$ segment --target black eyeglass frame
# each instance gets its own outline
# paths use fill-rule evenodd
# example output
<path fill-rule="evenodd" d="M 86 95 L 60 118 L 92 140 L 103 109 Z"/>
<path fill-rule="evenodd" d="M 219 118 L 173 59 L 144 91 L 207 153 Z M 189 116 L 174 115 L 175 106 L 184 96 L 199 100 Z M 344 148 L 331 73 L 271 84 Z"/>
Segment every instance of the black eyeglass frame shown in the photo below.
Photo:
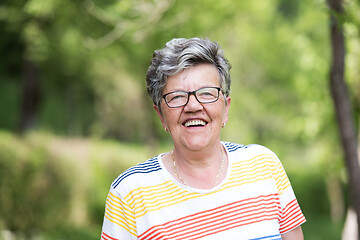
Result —
<path fill-rule="evenodd" d="M 175 91 L 164 94 L 162 97 L 164 100 L 166 104 L 169 108 L 177 108 L 182 107 L 188 104 L 190 97 L 190 95 L 194 95 L 196 100 L 200 103 L 202 104 L 206 104 L 215 102 L 219 99 L 220 93 L 220 91 L 223 92 L 222 88 L 218 87 L 203 87 L 193 91 Z M 187 101 L 183 104 L 175 107 L 171 107 L 167 101 L 166 98 L 167 95 L 172 94 L 178 92 L 187 93 Z M 216 89 L 218 90 L 217 97 L 216 99 L 209 102 L 203 102 L 199 100 L 196 94 L 198 91 L 208 88 Z"/>

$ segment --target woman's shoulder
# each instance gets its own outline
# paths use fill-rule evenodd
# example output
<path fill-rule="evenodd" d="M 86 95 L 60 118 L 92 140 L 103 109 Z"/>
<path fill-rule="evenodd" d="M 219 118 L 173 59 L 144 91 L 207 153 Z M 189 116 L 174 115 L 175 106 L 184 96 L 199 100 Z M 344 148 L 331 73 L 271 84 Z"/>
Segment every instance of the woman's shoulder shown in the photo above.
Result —
<path fill-rule="evenodd" d="M 244 154 L 244 153 L 249 154 L 258 154 L 256 155 L 263 154 L 267 154 L 276 156 L 276 155 L 273 151 L 266 147 L 262 145 L 258 144 L 251 144 L 247 145 L 234 143 L 230 142 L 223 142 L 226 148 L 229 153 L 233 153 Z"/>

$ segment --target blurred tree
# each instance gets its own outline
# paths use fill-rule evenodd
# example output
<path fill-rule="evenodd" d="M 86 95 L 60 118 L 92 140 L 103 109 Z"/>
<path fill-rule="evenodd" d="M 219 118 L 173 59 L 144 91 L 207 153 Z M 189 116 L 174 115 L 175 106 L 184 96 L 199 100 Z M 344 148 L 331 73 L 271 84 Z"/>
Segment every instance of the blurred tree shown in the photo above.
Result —
<path fill-rule="evenodd" d="M 39 72 L 37 68 L 32 61 L 24 60 L 23 63 L 21 91 L 21 104 L 20 113 L 19 128 L 19 132 L 22 133 L 27 130 L 34 128 L 36 124 L 36 119 L 40 102 L 41 104 L 41 93 L 39 79 Z"/>
<path fill-rule="evenodd" d="M 5 28 L 1 28 L 7 41 L 1 42 L 0 47 L 2 51 L 10 59 L 2 59 L 6 62 L 1 72 L 1 81 L 5 82 L 3 90 L 5 93 L 12 84 L 17 90 L 16 96 L 18 100 L 14 103 L 5 98 L 3 102 L 7 102 L 7 109 L 14 105 L 19 112 L 12 112 L 16 117 L 10 118 L 5 115 L 5 119 L 12 119 L 22 132 L 35 127 L 43 127 L 49 125 L 55 130 L 61 128 L 67 130 L 79 122 L 83 125 L 92 118 L 84 118 L 78 117 L 67 122 L 66 116 L 92 115 L 88 108 L 79 108 L 75 114 L 71 112 L 76 104 L 68 104 L 69 114 L 60 114 L 58 121 L 65 120 L 56 127 L 56 121 L 47 121 L 51 115 L 61 110 L 61 106 L 67 103 L 68 98 L 82 99 L 77 96 L 85 96 L 82 106 L 91 101 L 91 92 L 87 91 L 86 77 L 86 57 L 83 51 L 75 46 L 76 42 L 76 31 L 71 33 L 71 17 L 76 11 L 77 5 L 54 0 L 45 2 L 33 0 L 21 0 L 17 1 L 3 1 L 1 5 L 0 24 Z M 51 104 L 54 95 L 63 98 L 55 106 Z M 48 115 L 44 113 L 48 108 L 52 112 Z M 76 93 L 70 90 L 78 88 Z M 70 129 L 69 133 L 75 131 Z"/>
<path fill-rule="evenodd" d="M 286 1 L 282 0 L 261 0 L 257 1 L 209 0 L 150 0 L 88 0 L 72 1 L 50 0 L 2 0 L 0 4 L 0 50 L 4 57 L 0 58 L 0 128 L 14 131 L 19 127 L 23 129 L 42 129 L 69 136 L 78 135 L 117 139 L 123 141 L 151 144 L 166 143 L 172 140 L 164 131 L 153 110 L 146 92 L 144 77 L 153 52 L 173 37 L 207 37 L 220 43 L 232 65 L 232 100 L 229 123 L 223 131 L 223 140 L 247 144 L 255 142 L 268 146 L 278 154 L 290 174 L 294 173 L 295 190 L 300 191 L 299 200 L 309 221 L 315 214 L 342 219 L 343 213 L 337 205 L 345 203 L 343 194 L 346 190 L 346 181 L 342 178 L 344 169 L 328 84 L 328 63 L 330 59 L 328 31 L 328 11 L 325 0 Z M 356 112 L 357 123 L 359 123 L 360 90 L 359 1 L 347 1 L 345 5 L 347 11 L 344 29 L 348 42 L 346 74 L 350 85 L 349 93 Z M 317 205 L 319 191 L 332 199 L 328 203 L 325 195 Z M 308 190 L 312 180 L 312 174 L 316 175 L 316 186 Z M 302 168 L 307 173 L 303 176 L 299 172 Z M 330 211 L 339 213 L 330 215 Z M 302 180 L 306 177 L 308 182 Z"/>
<path fill-rule="evenodd" d="M 330 77 L 330 86 L 340 133 L 343 150 L 344 152 L 349 182 L 349 187 L 350 199 L 357 216 L 358 228 L 360 230 L 360 174 L 359 159 L 357 149 L 357 140 L 354 122 L 353 121 L 353 113 L 347 88 L 344 78 L 345 66 L 345 42 L 343 30 L 343 23 L 345 14 L 342 0 L 328 0 L 327 2 L 331 11 L 331 31 L 332 53 L 332 61 Z M 360 239 L 360 231 L 358 231 L 358 239 Z"/>

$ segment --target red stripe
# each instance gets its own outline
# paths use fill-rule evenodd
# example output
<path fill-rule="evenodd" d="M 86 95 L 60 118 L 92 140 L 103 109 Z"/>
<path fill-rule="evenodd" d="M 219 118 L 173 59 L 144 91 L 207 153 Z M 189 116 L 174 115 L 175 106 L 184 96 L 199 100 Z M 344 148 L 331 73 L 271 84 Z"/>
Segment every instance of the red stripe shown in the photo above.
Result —
<path fill-rule="evenodd" d="M 236 212 L 232 209 L 241 208 L 237 211 L 241 211 L 243 209 L 247 209 L 246 205 L 248 205 L 252 204 L 255 208 L 255 203 L 257 203 L 264 200 L 255 199 L 258 201 L 255 201 L 247 203 L 241 203 L 246 201 L 248 200 L 244 200 L 221 206 L 212 210 L 209 210 L 191 215 L 183 218 L 166 223 L 162 225 L 155 226 L 151 229 L 147 230 L 148 234 L 144 233 L 139 237 L 142 237 L 147 238 L 149 234 L 153 234 L 151 233 L 155 231 L 158 232 L 162 230 L 160 229 L 167 229 L 169 233 L 169 228 L 175 228 L 171 231 L 173 231 L 180 228 L 179 225 L 184 227 L 188 225 L 193 226 L 197 223 L 201 223 L 207 219 L 213 218 L 217 214 L 223 214 L 224 211 L 228 211 L 231 210 L 229 214 L 233 212 Z M 241 209 L 242 206 L 246 206 Z M 188 223 L 192 221 L 194 222 L 190 223 Z M 202 218 L 203 220 L 199 219 Z M 150 230 L 154 229 L 153 231 Z"/>
<path fill-rule="evenodd" d="M 104 232 L 102 232 L 102 234 L 101 238 L 107 240 L 109 239 L 114 240 L 118 240 L 120 239 L 114 238 L 108 235 Z"/>
<path fill-rule="evenodd" d="M 289 214 L 290 211 L 291 213 L 291 209 L 292 209 L 298 205 L 296 199 L 293 200 L 286 205 L 283 211 L 285 214 L 285 215 Z"/>
<path fill-rule="evenodd" d="M 294 201 L 289 202 L 286 206 L 282 212 L 282 223 L 284 222 L 285 224 L 294 213 L 295 212 L 301 211 L 299 205 L 298 205 L 296 200 L 292 200 Z"/>
<path fill-rule="evenodd" d="M 268 216 L 260 218 L 258 217 L 254 217 L 245 221 L 241 221 L 233 222 L 229 225 L 224 224 L 222 225 L 224 226 L 211 229 L 207 228 L 209 227 L 204 227 L 200 229 L 195 231 L 187 232 L 181 235 L 170 236 L 168 235 L 163 235 L 167 233 L 166 232 L 162 233 L 156 239 L 169 239 L 173 240 L 178 239 L 198 239 L 203 237 L 221 232 L 246 225 L 253 224 L 259 222 L 266 221 L 277 220 L 278 216 Z M 154 240 L 156 238 L 150 237 L 145 239 L 150 239 Z"/>
<path fill-rule="evenodd" d="M 283 234 L 292 230 L 296 228 L 305 222 L 306 222 L 306 219 L 304 218 L 302 218 L 302 220 L 297 222 L 285 229 L 281 229 L 279 230 L 280 234 Z"/>
<path fill-rule="evenodd" d="M 293 229 L 297 227 L 306 221 L 296 200 L 295 198 L 294 200 L 288 203 L 284 209 L 282 219 L 280 223 L 280 233 L 284 233 Z"/>
<path fill-rule="evenodd" d="M 184 231 L 187 231 L 191 233 L 191 230 L 194 231 L 194 228 L 200 229 L 195 231 L 198 231 L 202 229 L 198 227 L 205 226 L 208 228 L 213 227 L 214 225 L 218 226 L 221 223 L 226 223 L 234 221 L 234 218 L 236 218 L 240 215 L 242 216 L 242 220 L 244 221 L 248 221 L 248 219 L 255 215 L 259 215 L 259 210 L 261 211 L 261 209 L 256 209 L 254 208 L 257 206 L 252 206 L 254 210 L 250 211 L 245 211 L 241 212 L 242 209 L 236 209 L 225 214 L 211 216 L 208 218 L 198 221 L 185 225 L 183 225 L 173 229 L 169 229 L 171 230 L 169 231 L 164 231 L 169 233 L 171 231 L 172 233 L 169 234 L 175 235 L 179 233 L 184 233 Z M 278 209 L 272 209 L 276 212 L 278 212 Z M 264 214 L 264 211 L 262 211 L 261 214 Z M 250 213 L 251 214 L 246 214 L 246 213 Z M 178 231 L 175 230 L 178 229 Z"/>
<path fill-rule="evenodd" d="M 218 226 L 221 224 L 214 224 L 211 226 L 206 226 L 199 229 L 195 231 L 196 230 L 188 232 L 190 233 L 180 235 L 179 234 L 178 239 L 188 239 L 192 237 L 192 239 L 196 239 L 202 237 L 202 235 L 209 235 L 224 231 L 238 227 L 258 222 L 269 220 L 275 220 L 279 217 L 278 216 L 277 214 L 272 214 L 266 215 L 262 214 L 257 216 L 255 215 L 251 218 L 245 219 L 247 220 L 242 220 L 238 219 L 237 221 L 229 220 L 221 223 L 222 226 Z M 209 233 L 211 232 L 209 231 L 215 231 L 213 232 Z M 188 235 L 191 234 L 192 232 L 192 235 Z"/>
<path fill-rule="evenodd" d="M 193 238 L 189 238 L 189 240 L 192 239 L 197 239 L 214 234 L 224 231 L 226 231 L 235 228 L 240 227 L 246 225 L 252 224 L 263 221 L 268 221 L 275 220 L 279 217 L 273 216 L 275 217 L 261 218 L 263 219 L 255 218 L 253 219 L 259 219 L 257 220 L 256 220 L 244 223 L 238 222 L 236 225 L 234 222 L 232 226 L 227 226 L 225 229 L 224 227 L 210 233 L 208 229 L 204 229 L 206 230 L 202 232 L 206 234 L 201 235 L 200 233 L 198 236 L 198 233 L 190 237 L 197 236 Z M 180 239 L 182 239 L 181 237 Z"/>
<path fill-rule="evenodd" d="M 188 235 L 193 236 L 190 234 L 194 233 L 198 235 L 204 230 L 207 232 L 213 229 L 218 229 L 225 228 L 231 225 L 242 223 L 239 225 L 246 225 L 250 221 L 261 218 L 265 216 L 267 217 L 271 216 L 273 219 L 277 219 L 279 215 L 277 213 L 276 209 L 269 214 L 263 212 L 259 212 L 255 214 L 249 214 L 240 218 L 238 212 L 230 216 L 226 215 L 220 219 L 218 218 L 212 221 L 201 224 L 199 221 L 200 224 L 194 225 L 190 224 L 186 229 L 184 226 L 178 228 L 179 230 L 175 232 L 163 231 L 170 237 L 174 238 L 182 236 L 181 238 L 184 239 L 185 237 L 182 235 Z M 153 240 L 156 235 L 151 237 Z M 186 239 L 189 237 L 190 236 L 186 236 Z"/>
<path fill-rule="evenodd" d="M 216 208 L 197 213 L 178 219 L 171 221 L 168 222 L 164 224 L 156 226 L 151 227 L 154 228 L 159 228 L 164 227 L 162 228 L 167 228 L 172 225 L 177 225 L 185 223 L 191 220 L 192 219 L 198 219 L 200 215 L 201 216 L 203 217 L 210 216 L 214 215 L 214 213 L 221 213 L 224 211 L 232 209 L 237 206 L 238 207 L 244 206 L 248 205 L 252 203 L 253 204 L 261 201 L 262 198 L 271 197 L 275 198 L 277 203 L 279 204 L 279 200 L 277 198 L 277 194 L 269 194 L 271 195 L 264 196 L 260 196 L 256 198 L 251 198 L 244 200 L 227 204 Z M 149 233 L 150 229 L 146 231 Z M 145 233 L 141 234 L 144 235 Z"/>
<path fill-rule="evenodd" d="M 283 220 L 280 224 L 285 227 L 287 225 L 292 223 L 290 222 L 293 222 L 295 218 L 299 217 L 297 216 L 302 216 L 302 212 L 298 209 L 296 210 L 294 210 L 291 215 L 288 216 L 284 222 Z"/>
<path fill-rule="evenodd" d="M 306 220 L 301 212 L 299 212 L 293 219 L 292 217 L 292 221 L 287 224 L 287 225 L 280 227 L 279 232 L 280 230 L 281 235 L 282 234 L 291 230 L 299 226 L 306 221 Z"/>
<path fill-rule="evenodd" d="M 252 198 L 232 203 L 212 209 L 194 214 L 175 220 L 166 223 L 161 225 L 154 226 L 139 236 L 139 239 L 148 239 L 151 235 L 151 239 L 155 239 L 159 237 L 165 238 L 164 234 L 176 237 L 181 232 L 181 236 L 190 234 L 194 232 L 197 237 L 203 228 L 208 232 L 210 227 L 216 229 L 221 224 L 229 223 L 235 227 L 246 224 L 253 219 L 260 219 L 266 213 L 271 213 L 271 219 L 280 219 L 280 203 L 277 194 L 271 194 L 266 196 L 260 196 L 256 198 Z M 227 229 L 229 225 L 227 225 L 221 228 Z M 218 229 L 217 232 L 225 230 Z M 263 206 L 267 206 L 265 210 Z M 238 219 L 240 215 L 242 219 Z M 269 218 L 268 214 L 265 215 Z"/>

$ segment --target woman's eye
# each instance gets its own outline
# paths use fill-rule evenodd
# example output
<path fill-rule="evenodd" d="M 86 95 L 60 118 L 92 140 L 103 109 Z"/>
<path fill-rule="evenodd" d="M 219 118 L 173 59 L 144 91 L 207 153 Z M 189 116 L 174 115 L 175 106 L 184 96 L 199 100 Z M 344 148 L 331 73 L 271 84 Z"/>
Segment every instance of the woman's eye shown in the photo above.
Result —
<path fill-rule="evenodd" d="M 172 97 L 171 95 L 170 101 L 174 101 L 184 99 L 185 97 L 185 95 L 173 95 Z"/>
<path fill-rule="evenodd" d="M 202 92 L 198 95 L 201 97 L 213 97 L 214 95 L 210 92 Z"/>

